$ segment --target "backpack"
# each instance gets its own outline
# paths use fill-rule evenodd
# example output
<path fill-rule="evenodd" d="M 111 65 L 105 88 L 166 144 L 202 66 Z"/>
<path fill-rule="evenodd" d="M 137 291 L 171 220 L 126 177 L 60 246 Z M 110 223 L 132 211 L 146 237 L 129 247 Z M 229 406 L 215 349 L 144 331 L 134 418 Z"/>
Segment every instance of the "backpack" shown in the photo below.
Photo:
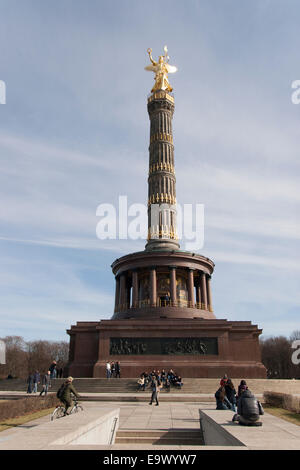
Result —
<path fill-rule="evenodd" d="M 58 399 L 61 399 L 65 390 L 66 386 L 66 384 L 62 384 L 58 390 L 56 395 Z"/>

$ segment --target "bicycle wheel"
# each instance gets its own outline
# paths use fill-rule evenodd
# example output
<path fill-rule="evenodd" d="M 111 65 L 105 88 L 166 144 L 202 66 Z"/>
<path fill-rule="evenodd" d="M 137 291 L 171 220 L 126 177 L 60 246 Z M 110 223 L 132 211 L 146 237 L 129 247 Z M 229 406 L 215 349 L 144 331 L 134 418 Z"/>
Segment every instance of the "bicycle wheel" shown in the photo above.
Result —
<path fill-rule="evenodd" d="M 81 405 L 77 405 L 73 408 L 72 413 L 77 413 L 81 411 L 83 411 L 83 407 Z"/>
<path fill-rule="evenodd" d="M 54 411 L 51 416 L 51 421 L 55 420 L 53 419 L 57 419 L 63 417 L 64 417 L 65 413 L 65 408 L 62 406 L 58 406 L 60 407 L 57 407 Z"/>

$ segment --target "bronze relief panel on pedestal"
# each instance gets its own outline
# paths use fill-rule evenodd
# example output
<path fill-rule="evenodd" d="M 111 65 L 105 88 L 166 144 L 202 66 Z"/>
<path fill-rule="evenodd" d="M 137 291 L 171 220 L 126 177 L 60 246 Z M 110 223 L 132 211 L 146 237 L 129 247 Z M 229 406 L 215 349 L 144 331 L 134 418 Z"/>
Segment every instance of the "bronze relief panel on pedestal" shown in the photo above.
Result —
<path fill-rule="evenodd" d="M 218 338 L 180 338 L 166 338 L 110 338 L 110 354 L 113 355 L 218 355 Z"/>

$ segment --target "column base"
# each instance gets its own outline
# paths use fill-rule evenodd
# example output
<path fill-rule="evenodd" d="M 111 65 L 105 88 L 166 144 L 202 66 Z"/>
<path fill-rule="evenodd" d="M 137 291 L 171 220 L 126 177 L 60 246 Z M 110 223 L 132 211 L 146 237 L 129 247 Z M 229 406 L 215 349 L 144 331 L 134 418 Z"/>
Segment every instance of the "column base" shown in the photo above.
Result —
<path fill-rule="evenodd" d="M 180 246 L 178 242 L 174 240 L 166 239 L 165 240 L 161 239 L 155 239 L 153 240 L 149 240 L 145 247 L 146 252 L 147 251 L 166 251 L 179 250 Z"/>

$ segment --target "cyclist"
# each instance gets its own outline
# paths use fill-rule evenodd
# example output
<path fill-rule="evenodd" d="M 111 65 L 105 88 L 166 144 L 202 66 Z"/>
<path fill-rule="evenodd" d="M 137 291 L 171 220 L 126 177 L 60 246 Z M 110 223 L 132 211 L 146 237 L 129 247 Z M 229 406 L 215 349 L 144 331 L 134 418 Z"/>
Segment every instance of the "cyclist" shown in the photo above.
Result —
<path fill-rule="evenodd" d="M 72 383 L 74 379 L 70 376 L 71 377 L 68 377 L 65 383 L 61 394 L 59 398 L 62 403 L 64 404 L 65 408 L 65 415 L 66 415 L 70 414 L 67 412 L 68 408 L 72 406 L 72 395 L 70 394 L 74 394 L 76 398 L 80 398 L 77 392 Z"/>

